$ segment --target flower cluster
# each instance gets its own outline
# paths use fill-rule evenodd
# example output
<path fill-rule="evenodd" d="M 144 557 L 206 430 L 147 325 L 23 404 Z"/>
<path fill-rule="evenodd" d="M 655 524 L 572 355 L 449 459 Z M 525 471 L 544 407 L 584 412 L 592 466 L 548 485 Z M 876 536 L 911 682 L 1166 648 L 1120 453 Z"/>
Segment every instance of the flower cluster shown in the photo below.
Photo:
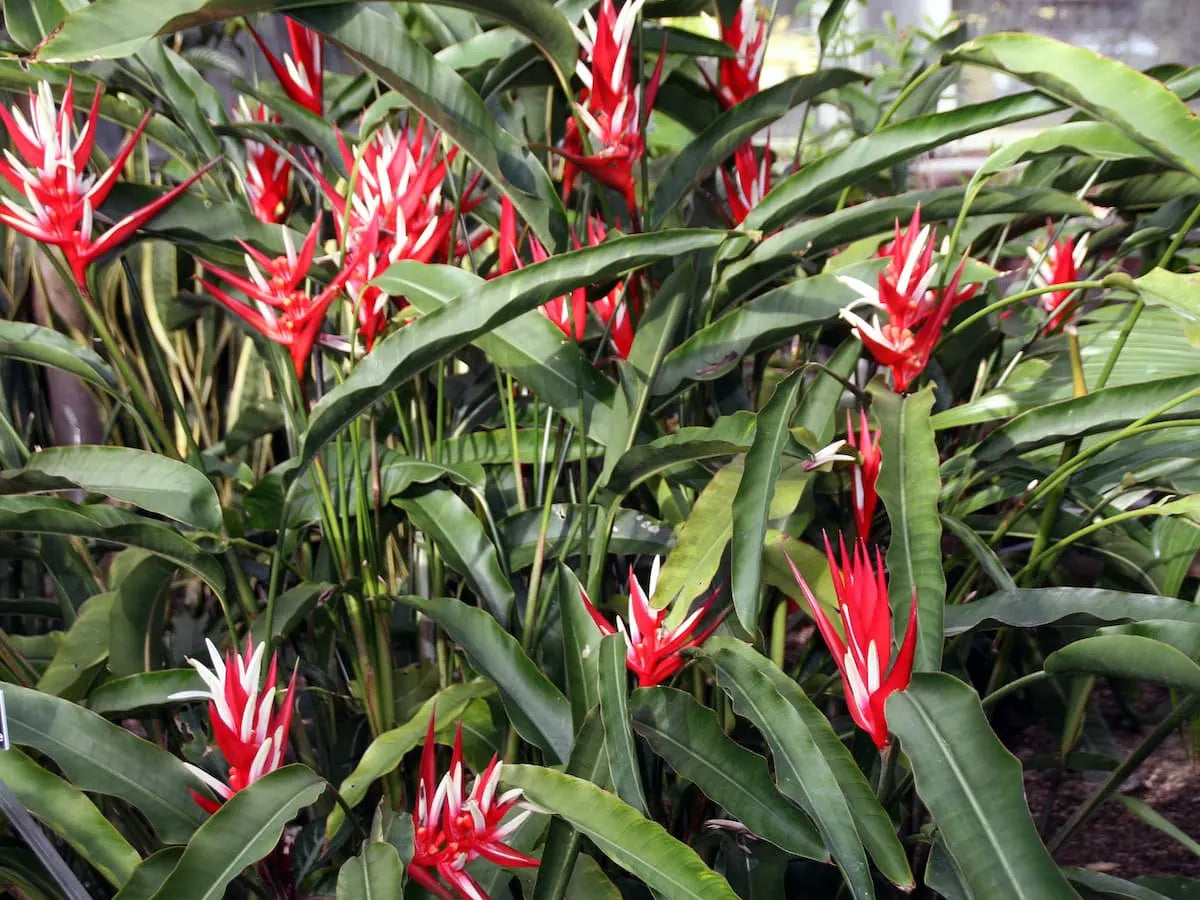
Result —
<path fill-rule="evenodd" d="M 228 764 L 228 783 L 222 782 L 197 766 L 184 764 L 221 799 L 216 802 L 192 790 L 194 801 L 209 813 L 215 812 L 222 802 L 281 765 L 286 750 L 295 693 L 295 671 L 285 691 L 277 690 L 277 660 L 273 654 L 260 690 L 265 643 L 255 644 L 248 636 L 244 653 L 221 656 L 211 640 L 206 641 L 212 668 L 194 659 L 188 660 L 209 689 L 202 691 L 185 691 L 169 695 L 171 700 L 208 700 L 213 739 Z M 274 705 L 278 694 L 279 706 Z"/>
<path fill-rule="evenodd" d="M 529 809 L 504 822 L 505 816 L 519 804 L 522 792 L 516 788 L 498 796 L 497 790 L 503 763 L 495 755 L 482 775 L 477 776 L 469 792 L 465 790 L 461 722 L 457 729 L 449 771 L 438 781 L 436 767 L 435 716 L 431 715 L 421 759 L 417 801 L 413 816 L 413 854 L 408 870 L 413 880 L 441 899 L 488 900 L 483 888 L 464 870 L 466 865 L 479 857 L 503 867 L 537 867 L 540 861 L 503 843 L 529 815 Z M 452 890 L 439 883 L 437 876 L 441 877 Z"/>
<path fill-rule="evenodd" d="M 454 159 L 456 148 L 444 155 L 438 153 L 436 134 L 427 143 L 423 118 L 412 131 L 384 126 L 353 152 L 338 134 L 343 163 L 351 178 L 344 193 L 315 173 L 325 195 L 335 213 L 334 223 L 339 243 L 354 262 L 346 283 L 347 292 L 356 306 L 360 331 L 368 350 L 387 321 L 389 296 L 370 281 L 396 261 L 446 261 L 460 249 L 453 235 L 457 214 L 471 211 L 483 198 L 472 196 L 477 178 L 468 183 L 457 206 L 443 191 L 449 163 Z"/>
<path fill-rule="evenodd" d="M 636 20 L 645 0 L 627 0 L 618 12 L 612 0 L 601 0 L 598 18 L 584 12 L 587 31 L 575 30 L 584 53 L 575 70 L 585 87 L 574 110 L 585 128 L 594 152 L 585 153 L 584 137 L 575 118 L 568 120 L 562 148 L 558 151 L 567 161 L 563 175 L 563 197 L 570 196 L 579 169 L 586 171 L 601 184 L 622 194 L 631 215 L 636 211 L 633 170 L 645 151 L 645 121 L 653 105 L 661 75 L 665 52 L 660 54 L 654 72 L 642 91 L 637 84 L 634 53 L 631 43 Z"/>
<path fill-rule="evenodd" d="M 741 0 L 732 19 L 721 23 L 721 38 L 733 51 L 733 56 L 719 60 L 718 71 L 718 82 L 711 87 L 721 106 L 727 109 L 758 93 L 766 46 L 767 20 L 764 8 L 755 0 Z"/>
<path fill-rule="evenodd" d="M 711 597 L 689 615 L 673 630 L 668 630 L 664 623 L 671 607 L 655 610 L 650 601 L 656 586 L 660 569 L 660 558 L 656 557 L 652 566 L 648 592 L 643 590 L 631 567 L 629 571 L 629 591 L 628 624 L 618 617 L 617 627 L 627 643 L 627 668 L 637 675 L 640 687 L 655 686 L 676 674 L 684 664 L 682 650 L 701 645 L 720 623 L 720 617 L 696 634 L 697 626 L 712 608 L 716 598 Z M 602 633 L 606 636 L 617 633 L 581 590 L 581 596 L 587 610 Z"/>
<path fill-rule="evenodd" d="M 1033 246 L 1025 248 L 1035 268 L 1033 281 L 1041 288 L 1078 281 L 1087 252 L 1088 234 L 1083 234 L 1078 241 L 1069 235 L 1055 242 L 1043 253 Z M 1043 328 L 1045 333 L 1051 333 L 1060 329 L 1072 327 L 1077 314 L 1076 304 L 1072 298 L 1073 290 L 1054 290 L 1041 295 L 1039 301 L 1048 318 Z"/>
<path fill-rule="evenodd" d="M 771 167 L 773 158 L 769 146 L 764 147 L 760 155 L 748 140 L 734 152 L 732 168 L 719 170 L 724 185 L 730 216 L 734 224 L 740 224 L 771 189 Z"/>
<path fill-rule="evenodd" d="M 289 157 L 268 143 L 249 139 L 245 143 L 246 162 L 245 173 L 245 187 L 251 210 L 255 217 L 261 221 L 273 224 L 282 223 L 286 216 L 291 170 Z M 234 119 L 243 123 L 278 124 L 281 119 L 259 103 L 252 111 L 243 95 L 234 110 Z"/>
<path fill-rule="evenodd" d="M 86 270 L 95 260 L 112 251 L 167 206 L 203 174 L 207 167 L 145 206 L 125 216 L 97 238 L 93 238 L 95 210 L 109 197 L 151 114 L 147 112 L 101 175 L 85 174 L 94 143 L 102 88 L 98 85 L 84 126 L 76 131 L 73 104 L 73 86 L 69 81 L 64 91 L 61 106 L 56 106 L 49 83 L 39 82 L 36 93 L 30 90 L 28 117 L 19 109 L 9 110 L 0 105 L 0 117 L 20 158 L 6 150 L 0 164 L 0 175 L 28 200 L 27 208 L 8 198 L 0 198 L 0 222 L 38 241 L 60 247 L 80 289 L 86 291 Z"/>
<path fill-rule="evenodd" d="M 840 561 L 836 557 L 827 535 L 825 542 L 827 560 L 834 582 L 841 633 L 826 614 L 807 582 L 789 557 L 789 563 L 820 631 L 840 670 L 845 694 L 851 715 L 857 725 L 870 734 L 877 747 L 884 748 L 889 741 L 884 705 L 889 695 L 907 686 L 911 678 L 916 642 L 916 594 L 912 599 L 906 630 L 898 652 L 892 653 L 892 613 L 888 601 L 888 589 L 880 552 L 876 549 L 873 562 L 864 538 L 855 540 L 852 553 L 847 551 L 844 539 L 840 539 Z"/>
<path fill-rule="evenodd" d="M 877 289 L 849 276 L 839 276 L 839 280 L 856 290 L 861 297 L 840 313 L 879 364 L 890 368 L 894 390 L 904 392 L 925 369 L 946 322 L 955 307 L 975 295 L 979 285 L 970 285 L 960 290 L 959 286 L 966 260 L 961 261 L 946 288 L 932 288 L 938 267 L 932 262 L 934 237 L 930 226 L 921 227 L 919 206 L 903 233 L 897 220 L 895 239 L 889 247 L 882 248 L 879 255 L 889 257 L 889 263 L 879 275 Z M 864 303 L 878 311 L 869 322 L 853 311 L 853 307 Z M 881 323 L 878 313 L 886 317 Z"/>
<path fill-rule="evenodd" d="M 323 112 L 323 40 L 319 34 L 288 18 L 286 25 L 291 52 L 283 54 L 282 61 L 271 51 L 256 30 L 250 29 L 252 36 L 259 46 L 289 99 L 320 117 Z"/>
<path fill-rule="evenodd" d="M 869 537 L 878 498 L 876 488 L 882 457 L 878 431 L 872 431 L 869 426 L 865 410 L 859 410 L 859 433 L 855 436 L 851 414 L 847 411 L 847 442 L 859 455 L 852 467 L 852 504 L 857 536 L 865 542 Z"/>

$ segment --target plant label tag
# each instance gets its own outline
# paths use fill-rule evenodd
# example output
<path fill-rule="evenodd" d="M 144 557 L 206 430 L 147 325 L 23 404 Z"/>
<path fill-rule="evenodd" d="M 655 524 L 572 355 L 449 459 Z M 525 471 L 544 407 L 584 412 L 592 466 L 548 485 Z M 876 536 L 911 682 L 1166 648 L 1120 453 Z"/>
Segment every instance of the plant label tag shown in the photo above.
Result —
<path fill-rule="evenodd" d="M 5 701 L 4 692 L 0 689 L 0 750 L 6 751 L 10 749 L 10 740 Z"/>

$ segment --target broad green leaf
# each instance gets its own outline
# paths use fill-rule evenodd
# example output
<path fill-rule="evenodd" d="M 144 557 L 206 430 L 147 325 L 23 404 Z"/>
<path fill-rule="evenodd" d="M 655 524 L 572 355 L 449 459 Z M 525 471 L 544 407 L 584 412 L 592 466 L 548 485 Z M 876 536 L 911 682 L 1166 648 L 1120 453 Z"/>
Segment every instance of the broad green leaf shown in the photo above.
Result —
<path fill-rule="evenodd" d="M 1061 587 L 1057 588 L 1025 589 L 999 592 L 959 606 L 946 608 L 944 627 L 947 638 L 980 627 L 992 630 L 1005 625 L 1026 629 L 1051 624 L 1088 626 L 1099 624 L 1161 619 L 1200 623 L 1200 606 L 1177 598 L 1099 589 Z"/>
<path fill-rule="evenodd" d="M 692 849 L 673 838 L 657 823 L 647 819 L 614 795 L 584 780 L 549 769 L 528 765 L 504 766 L 502 781 L 520 788 L 533 803 L 560 816 L 588 837 L 608 858 L 672 900 L 732 900 L 736 897 L 723 878 L 707 867 Z"/>
<path fill-rule="evenodd" d="M 104 662 L 108 655 L 109 621 L 115 598 L 114 593 L 104 593 L 93 596 L 80 607 L 77 618 L 64 635 L 53 657 L 36 686 L 39 691 L 57 695 L 69 695 L 69 699 L 76 699 L 78 694 L 69 690 L 92 668 Z"/>
<path fill-rule="evenodd" d="M 897 395 L 877 384 L 872 385 L 872 406 L 880 424 L 881 465 L 877 489 L 887 511 L 892 533 L 887 556 L 889 596 L 895 630 L 902 636 L 909 617 L 913 596 L 917 595 L 917 642 L 915 664 L 916 671 L 938 671 L 941 667 L 945 581 L 941 550 L 941 525 L 937 510 L 940 489 L 939 458 L 930 417 L 934 399 L 932 386 L 907 396 Z"/>
<path fill-rule="evenodd" d="M 1072 152 L 1103 160 L 1142 158 L 1148 155 L 1145 147 L 1122 134 L 1117 128 L 1107 122 L 1073 121 L 1040 131 L 1025 138 L 1007 143 L 993 151 L 972 178 L 972 184 L 1011 167 L 1026 158 L 1037 155 Z"/>
<path fill-rule="evenodd" d="M 527 655 L 518 642 L 485 611 L 459 601 L 444 598 L 428 599 L 412 596 L 405 596 L 398 599 L 435 620 L 455 642 L 461 645 L 473 667 L 495 683 L 510 719 L 522 737 L 559 761 L 565 761 L 569 756 L 573 733 L 570 707 L 566 699 Z"/>
<path fill-rule="evenodd" d="M 1200 294 L 1200 277 L 1193 273 L 1177 273 L 1157 267 L 1133 280 L 1141 297 L 1147 304 L 1164 306 L 1172 311 L 1180 320 L 1193 345 L 1200 344 L 1200 303 L 1197 299 Z"/>
<path fill-rule="evenodd" d="M 598 650 L 603 634 L 584 606 L 582 599 L 582 588 L 574 573 L 561 562 L 556 569 L 556 596 L 558 609 L 562 618 L 562 635 L 563 657 L 568 692 L 574 726 L 577 730 L 583 727 L 586 717 L 599 704 L 599 691 Z M 573 769 L 571 774 L 582 774 Z M 572 759 L 577 754 L 572 750 Z"/>
<path fill-rule="evenodd" d="M 320 603 L 334 595 L 337 590 L 334 585 L 327 583 L 303 582 L 276 597 L 271 624 L 271 640 L 277 642 L 281 638 L 290 635 L 294 629 L 307 620 L 309 613 Z M 260 615 L 251 626 L 251 634 L 256 644 L 268 640 L 266 632 L 267 620 L 266 615 Z"/>
<path fill-rule="evenodd" d="M 119 677 L 153 670 L 161 664 L 163 624 L 166 616 L 166 596 L 177 567 L 172 561 L 137 550 L 125 550 L 125 554 L 142 554 L 116 586 L 116 595 L 110 613 L 108 643 L 109 658 L 108 667 L 112 675 Z"/>
<path fill-rule="evenodd" d="M 371 841 L 365 846 L 361 855 L 353 857 L 342 866 L 338 874 L 336 890 L 337 900 L 375 900 L 388 897 L 398 897 L 402 895 L 403 866 L 398 852 L 392 844 L 381 841 Z"/>
<path fill-rule="evenodd" d="M 1150 382 L 1101 389 L 1081 397 L 1064 400 L 1027 411 L 989 434 L 974 450 L 974 459 L 991 463 L 1013 453 L 1020 453 L 1040 447 L 1059 443 L 1068 438 L 1116 430 L 1138 419 L 1154 414 L 1157 420 L 1181 417 L 1200 409 L 1200 398 L 1195 397 L 1176 403 L 1192 392 L 1200 392 L 1200 375 L 1187 375 Z M 1171 404 L 1170 409 L 1158 411 Z"/>
<path fill-rule="evenodd" d="M 469 703 L 478 698 L 492 694 L 496 688 L 482 678 L 471 681 L 448 686 L 424 702 L 417 711 L 406 723 L 383 733 L 373 740 L 362 755 L 354 769 L 340 784 L 338 791 L 348 806 L 353 807 L 362 801 L 372 784 L 379 778 L 395 770 L 408 752 L 423 742 L 426 736 L 431 714 L 436 710 L 435 731 L 441 730 L 458 721 Z M 340 805 L 332 809 L 326 824 L 326 837 L 331 840 L 344 822 L 344 811 Z"/>
<path fill-rule="evenodd" d="M 114 900 L 146 900 L 156 892 L 174 869 L 185 850 L 185 846 L 173 845 L 158 851 L 145 858 L 137 867 L 130 878 L 116 895 Z"/>
<path fill-rule="evenodd" d="M 180 760 L 151 743 L 73 703 L 15 685 L 6 685 L 4 689 L 12 744 L 33 749 L 53 759 L 73 785 L 81 790 L 119 797 L 142 811 L 163 841 L 170 843 L 185 843 L 205 816 L 192 800 L 188 790 L 196 781 Z"/>
<path fill-rule="evenodd" d="M 724 637 L 712 637 L 699 650 L 716 668 L 719 684 L 734 700 L 736 710 L 747 717 L 767 740 L 774 760 L 775 779 L 784 794 L 800 804 L 813 818 L 836 862 L 840 854 L 854 869 L 856 880 L 866 867 L 861 848 L 865 846 L 880 871 L 895 884 L 908 888 L 914 881 L 893 824 L 858 765 L 823 714 L 792 679 L 749 645 Z M 870 896 L 870 881 L 858 881 L 854 891 Z M 854 820 L 846 822 L 847 810 Z"/>
<path fill-rule="evenodd" d="M 628 702 L 628 677 L 626 669 L 626 655 L 627 643 L 624 635 L 619 633 L 604 636 L 599 643 L 599 708 L 605 735 L 605 746 L 614 790 L 619 797 L 645 817 L 647 808 L 640 777 L 638 758 L 631 731 Z"/>
<path fill-rule="evenodd" d="M 1051 674 L 1071 673 L 1102 674 L 1120 678 L 1159 683 L 1194 693 L 1200 692 L 1200 666 L 1177 648 L 1149 637 L 1131 634 L 1106 634 L 1075 641 L 1048 656 L 1043 666 Z"/>
<path fill-rule="evenodd" d="M 220 503 L 213 485 L 203 473 L 187 464 L 161 455 L 131 448 L 112 446 L 64 446 L 44 449 L 33 454 L 26 463 L 26 469 L 67 479 L 90 492 L 102 494 L 199 529 L 215 532 L 222 531 L 222 517 Z"/>
<path fill-rule="evenodd" d="M 892 694 L 885 707 L 890 731 L 897 736 L 913 770 L 917 791 L 933 818 L 941 836 L 974 897 L 1043 900 L 1075 897 L 1039 838 L 1024 797 L 1021 764 L 994 736 L 975 692 L 965 684 L 943 673 L 916 673 L 907 690 Z"/>
<path fill-rule="evenodd" d="M 113 392 L 116 385 L 116 378 L 110 367 L 91 349 L 52 329 L 20 321 L 0 320 L 0 357 L 18 360 L 59 369 L 74 375 L 94 387 L 107 392 Z"/>
<path fill-rule="evenodd" d="M 1145 147 L 1168 164 L 1200 176 L 1200 122 L 1181 99 L 1160 82 L 1123 64 L 1092 51 L 1028 32 L 984 35 L 951 51 L 947 60 L 998 69 L 1061 101 L 1119 129 L 1124 135 Z"/>
<path fill-rule="evenodd" d="M 739 745 L 722 731 L 712 710 L 700 705 L 688 693 L 664 687 L 635 690 L 630 702 L 635 729 L 681 777 L 695 784 L 711 800 L 726 810 L 759 838 L 769 841 L 790 854 L 826 862 L 829 856 L 814 826 L 801 810 L 780 794 L 771 778 L 764 758 Z"/>
<path fill-rule="evenodd" d="M 508 564 L 512 571 L 531 566 L 540 543 L 545 561 L 575 554 L 586 536 L 582 533 L 580 520 L 583 509 L 581 505 L 567 504 L 552 504 L 546 530 L 542 530 L 542 509 L 532 508 L 503 519 L 497 525 L 501 543 L 506 547 Z M 674 542 L 674 534 L 669 526 L 642 512 L 622 507 L 617 509 L 608 543 L 609 553 L 617 555 L 658 555 L 667 553 Z M 606 513 L 604 506 L 588 505 L 588 523 L 594 523 Z"/>
<path fill-rule="evenodd" d="M 708 176 L 750 138 L 800 104 L 820 94 L 865 78 L 858 72 L 833 68 L 793 77 L 763 90 L 723 112 L 673 159 L 657 181 L 648 216 L 651 228 L 660 226 L 669 215 L 678 208 L 689 191 Z"/>
<path fill-rule="evenodd" d="M 789 428 L 806 372 L 801 368 L 792 373 L 777 386 L 774 393 L 757 415 L 757 426 L 754 441 L 745 458 L 743 474 L 732 503 L 731 562 L 731 583 L 735 612 L 743 627 L 751 634 L 756 634 L 761 610 L 761 575 L 763 564 L 763 547 L 771 504 L 780 472 L 782 450 L 791 439 Z"/>
<path fill-rule="evenodd" d="M 22 49 L 31 50 L 65 18 L 69 13 L 86 5 L 86 0 L 4 0 L 3 9 L 5 30 Z"/>
<path fill-rule="evenodd" d="M 563 333 L 540 312 L 527 312 L 516 319 L 478 336 L 473 343 L 490 356 L 495 363 L 532 391 L 568 422 L 595 439 L 601 439 L 608 433 L 614 389 L 612 382 L 603 376 L 574 342 L 565 339 Z M 394 265 L 387 271 L 389 290 L 400 293 L 421 313 L 429 314 L 462 297 L 466 303 L 485 282 L 472 274 L 453 267 L 401 262 Z"/>
<path fill-rule="evenodd" d="M 188 539 L 173 529 L 138 515 L 105 504 L 76 504 L 54 498 L 0 496 L 0 531 L 52 534 L 102 540 L 144 549 L 187 569 L 204 580 L 219 597 L 223 597 L 225 584 L 224 571 L 214 558 L 200 550 Z"/>
<path fill-rule="evenodd" d="M 82 791 L 37 765 L 30 757 L 16 748 L 0 754 L 0 779 L 16 796 L 20 803 L 52 831 L 68 843 L 112 885 L 118 887 L 128 880 L 141 860 L 135 850 Z"/>
<path fill-rule="evenodd" d="M 194 668 L 162 670 L 131 675 L 109 681 L 90 692 L 87 699 L 87 707 L 97 714 L 108 716 L 124 715 L 169 704 L 170 695 L 185 691 L 204 690 L 204 686 Z"/>
<path fill-rule="evenodd" d="M 154 900 L 216 900 L 225 896 L 226 888 L 245 868 L 269 854 L 276 846 L 285 826 L 303 808 L 313 804 L 327 787 L 326 782 L 305 766 L 293 764 L 269 773 L 235 794 L 228 800 L 199 828 L 191 839 L 175 868 L 153 896 Z"/>
<path fill-rule="evenodd" d="M 457 494 L 446 488 L 433 487 L 411 491 L 394 502 L 407 512 L 413 525 L 425 533 L 436 543 L 448 565 L 460 573 L 498 621 L 507 622 L 511 620 L 516 595 L 508 578 L 501 568 L 496 548 L 488 538 L 478 517 Z"/>
<path fill-rule="evenodd" d="M 371 405 L 387 396 L 408 378 L 493 329 L 574 288 L 603 281 L 645 265 L 715 247 L 726 237 L 723 232 L 688 230 L 625 237 L 606 241 L 601 245 L 567 253 L 492 280 L 472 295 L 412 322 L 377 344 L 343 382 L 328 392 L 314 408 L 302 446 L 302 460 L 307 464 L 321 447 Z M 375 282 L 390 292 L 387 273 Z"/>

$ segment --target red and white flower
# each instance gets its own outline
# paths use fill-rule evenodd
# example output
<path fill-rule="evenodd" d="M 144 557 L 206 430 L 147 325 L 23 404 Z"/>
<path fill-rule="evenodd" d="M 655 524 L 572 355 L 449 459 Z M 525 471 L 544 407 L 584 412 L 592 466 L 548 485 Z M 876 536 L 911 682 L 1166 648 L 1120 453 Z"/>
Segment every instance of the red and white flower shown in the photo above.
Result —
<path fill-rule="evenodd" d="M 270 50 L 255 29 L 250 29 L 251 34 L 259 46 L 289 99 L 321 117 L 323 111 L 323 38 L 316 32 L 288 18 L 286 24 L 291 52 L 283 54 L 282 60 Z"/>
<path fill-rule="evenodd" d="M 568 337 L 578 341 L 583 339 L 587 323 L 587 300 L 585 287 L 579 287 L 567 294 L 555 298 L 539 307 L 540 311 Z M 507 274 L 523 267 L 518 252 L 518 241 L 515 208 L 506 194 L 501 199 L 501 208 L 497 270 L 498 274 Z M 533 262 L 541 262 L 549 258 L 549 254 L 536 236 L 531 233 L 528 237 L 529 249 Z"/>
<path fill-rule="evenodd" d="M 227 783 L 221 781 L 199 767 L 185 763 L 194 774 L 221 799 L 216 802 L 192 790 L 194 801 L 209 813 L 215 812 L 223 802 L 258 779 L 281 766 L 286 750 L 294 699 L 295 671 L 286 689 L 281 692 L 277 690 L 277 660 L 273 653 L 264 680 L 260 688 L 265 642 L 256 646 L 249 636 L 243 654 L 226 654 L 224 660 L 210 639 L 206 641 L 212 667 L 193 659 L 188 660 L 204 682 L 208 690 L 179 692 L 169 696 L 171 700 L 207 700 L 214 741 L 224 757 L 228 767 Z"/>
<path fill-rule="evenodd" d="M 1077 238 L 1067 236 L 1055 242 L 1043 253 L 1034 247 L 1027 247 L 1027 253 L 1035 268 L 1034 283 L 1041 287 L 1049 287 L 1078 281 L 1087 252 L 1089 235 L 1085 233 Z M 1047 334 L 1059 329 L 1072 327 L 1077 313 L 1076 304 L 1072 298 L 1073 290 L 1054 290 L 1039 296 L 1039 303 L 1048 316 L 1044 329 Z"/>
<path fill-rule="evenodd" d="M 465 870 L 466 865 L 479 857 L 503 867 L 537 867 L 541 862 L 503 843 L 520 827 L 530 813 L 528 809 L 504 821 L 509 812 L 521 804 L 522 790 L 514 789 L 499 795 L 498 786 L 503 764 L 495 755 L 482 775 L 476 777 L 469 792 L 465 791 L 465 778 L 461 744 L 462 726 L 460 721 L 456 734 L 449 771 L 438 781 L 434 729 L 435 715 L 431 714 L 421 761 L 417 801 L 413 816 L 413 856 L 407 870 L 415 882 L 443 900 L 488 900 L 482 888 Z"/>
<path fill-rule="evenodd" d="M 868 539 L 878 499 L 876 487 L 882 456 L 879 440 L 880 432 L 870 430 L 865 410 L 859 410 L 859 435 L 855 435 L 849 411 L 847 411 L 847 444 L 858 452 L 858 457 L 852 468 L 852 503 L 857 536 L 864 540 Z"/>
<path fill-rule="evenodd" d="M 732 107 L 758 92 L 766 47 L 767 20 L 765 8 L 754 0 L 741 0 L 732 21 L 721 23 L 721 40 L 734 50 L 733 57 L 720 59 L 718 70 L 718 83 L 712 88 L 723 108 Z"/>
<path fill-rule="evenodd" d="M 245 185 L 252 212 L 258 220 L 271 224 L 281 224 L 286 215 L 291 172 L 291 163 L 286 155 L 267 143 L 255 140 L 245 140 L 246 160 Z M 264 105 L 258 104 L 252 112 L 245 97 L 241 97 L 234 111 L 234 119 L 241 122 L 280 123 L 280 117 L 270 114 Z"/>
<path fill-rule="evenodd" d="M 732 171 L 721 167 L 720 172 L 724 185 L 730 216 L 734 224 L 740 224 L 753 209 L 771 189 L 771 168 L 773 157 L 769 146 L 764 146 L 760 158 L 751 142 L 747 141 L 734 152 Z"/>
<path fill-rule="evenodd" d="M 683 666 L 682 650 L 701 645 L 720 623 L 720 616 L 702 631 L 696 632 L 698 624 L 711 610 L 717 598 L 711 597 L 689 615 L 674 629 L 667 629 L 664 624 L 670 608 L 655 610 L 650 601 L 657 583 L 661 561 L 657 556 L 652 566 L 648 592 L 643 590 L 631 566 L 629 572 L 629 592 L 628 623 L 617 617 L 617 630 L 598 612 L 581 588 L 581 597 L 589 614 L 604 635 L 614 634 L 618 629 L 627 643 L 627 668 L 637 675 L 640 687 L 655 686 L 677 673 Z"/>
<path fill-rule="evenodd" d="M 814 619 L 840 670 L 849 711 L 856 724 L 869 733 L 878 748 L 883 749 L 890 742 L 884 709 L 886 700 L 895 691 L 905 689 L 911 678 L 917 636 L 916 595 L 914 591 L 905 633 L 898 652 L 892 653 L 892 613 L 888 601 L 888 590 L 881 554 L 877 548 L 873 562 L 862 537 L 855 541 L 853 553 L 848 555 L 844 539 L 840 539 L 840 565 L 826 535 L 825 542 L 827 558 L 834 583 L 842 632 L 831 622 L 806 581 L 788 556 L 789 565 L 808 603 Z"/>

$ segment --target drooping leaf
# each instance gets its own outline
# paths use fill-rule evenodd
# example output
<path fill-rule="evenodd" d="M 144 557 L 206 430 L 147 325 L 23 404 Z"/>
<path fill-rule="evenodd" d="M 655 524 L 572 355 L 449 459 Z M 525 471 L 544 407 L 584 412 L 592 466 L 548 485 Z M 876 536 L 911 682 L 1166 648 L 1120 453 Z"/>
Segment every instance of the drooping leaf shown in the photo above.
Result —
<path fill-rule="evenodd" d="M 110 367 L 91 349 L 52 329 L 30 323 L 5 319 L 0 321 L 0 357 L 19 360 L 62 370 L 78 377 L 87 383 L 103 391 L 110 392 L 115 388 L 116 378 Z"/>
<path fill-rule="evenodd" d="M 106 682 L 89 693 L 87 700 L 88 708 L 101 715 L 111 716 L 130 713 L 165 705 L 170 702 L 170 695 L 185 691 L 205 690 L 203 684 L 193 668 L 162 670 L 131 675 Z"/>
<path fill-rule="evenodd" d="M 953 636 L 979 627 L 993 629 L 1006 625 L 1026 629 L 1048 624 L 1089 625 L 1159 619 L 1167 619 L 1185 622 L 1200 622 L 1200 606 L 1177 598 L 1100 589 L 1057 587 L 1036 589 L 1023 589 L 999 592 L 962 605 L 947 607 L 944 624 L 946 637 Z"/>
<path fill-rule="evenodd" d="M 1101 674 L 1122 678 L 1155 682 L 1194 693 L 1200 692 L 1200 666 L 1177 648 L 1153 638 L 1134 634 L 1106 634 L 1075 641 L 1049 655 L 1045 661 L 1044 667 L 1047 672 Z"/>
<path fill-rule="evenodd" d="M 991 730 L 975 692 L 965 684 L 943 673 L 916 673 L 907 690 L 891 694 L 885 707 L 890 731 L 897 736 L 913 768 L 918 794 L 930 811 L 949 852 L 975 897 L 1049 900 L 1075 896 L 1039 838 L 1024 797 L 1020 763 L 1004 747 Z"/>

